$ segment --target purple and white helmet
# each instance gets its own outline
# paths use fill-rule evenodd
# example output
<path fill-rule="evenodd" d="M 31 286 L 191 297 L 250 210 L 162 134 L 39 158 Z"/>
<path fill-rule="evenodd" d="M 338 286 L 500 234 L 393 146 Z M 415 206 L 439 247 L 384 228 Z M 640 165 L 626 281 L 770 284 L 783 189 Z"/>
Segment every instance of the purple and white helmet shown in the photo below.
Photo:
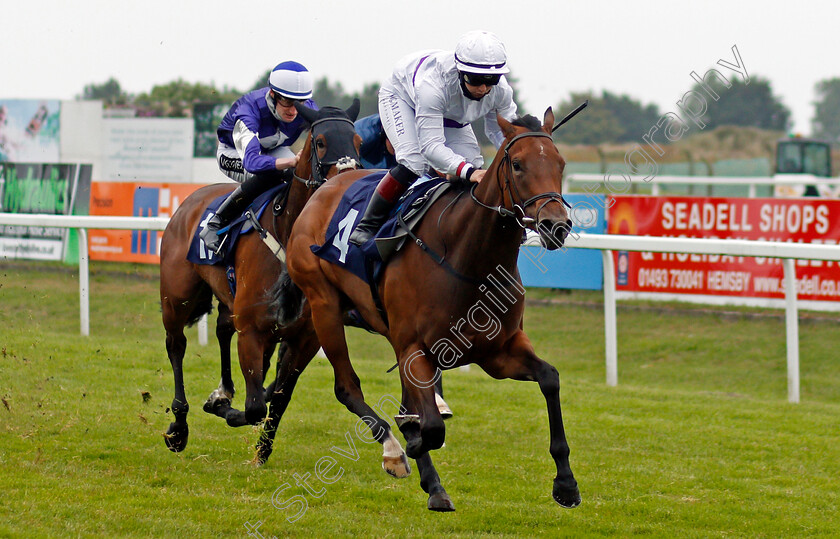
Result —
<path fill-rule="evenodd" d="M 312 97 L 313 83 L 313 78 L 311 74 L 302 64 L 292 61 L 286 61 L 277 65 L 271 72 L 269 76 L 269 86 L 275 93 L 287 98 L 297 100 L 305 100 Z"/>
<path fill-rule="evenodd" d="M 472 31 L 461 37 L 455 49 L 455 61 L 457 69 L 461 72 L 494 75 L 500 75 L 510 72 L 506 65 L 507 58 L 505 46 L 495 34 L 485 31 Z"/>

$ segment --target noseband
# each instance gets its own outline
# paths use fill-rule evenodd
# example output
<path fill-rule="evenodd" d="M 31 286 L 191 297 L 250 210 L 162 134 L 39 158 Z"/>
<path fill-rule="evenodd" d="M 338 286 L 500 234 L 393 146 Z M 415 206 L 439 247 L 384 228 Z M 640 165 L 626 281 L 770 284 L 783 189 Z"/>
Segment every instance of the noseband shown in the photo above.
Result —
<path fill-rule="evenodd" d="M 551 139 L 550 134 L 535 131 L 522 133 L 512 138 L 504 148 L 504 154 L 498 170 L 506 170 L 504 186 L 499 185 L 501 192 L 507 192 L 513 206 L 509 209 L 504 207 L 504 198 L 501 206 L 490 206 L 477 199 L 474 192 L 479 184 L 474 184 L 470 191 L 471 197 L 478 205 L 497 212 L 502 216 L 514 218 L 519 226 L 524 229 L 536 221 L 525 215 L 525 208 L 541 199 L 548 199 L 537 210 L 536 216 L 550 202 L 554 201 L 562 204 L 569 208 L 572 208 L 559 192 L 548 192 L 536 195 L 521 202 L 522 198 L 516 185 L 513 180 L 513 171 L 509 151 L 513 144 L 519 140 L 528 137 L 545 137 Z"/>
<path fill-rule="evenodd" d="M 311 155 L 310 159 L 311 167 L 311 179 L 305 179 L 300 177 L 295 174 L 294 178 L 303 183 L 308 189 L 316 189 L 325 183 L 327 179 L 326 174 L 333 165 L 337 166 L 339 171 L 358 168 L 358 164 L 355 159 L 348 156 L 343 156 L 333 161 L 321 161 L 318 156 L 315 141 L 316 136 L 315 127 L 320 124 L 332 121 L 340 121 L 349 123 L 355 130 L 355 125 L 351 120 L 341 117 L 328 117 L 315 120 L 310 127 L 310 131 L 312 140 L 311 145 Z"/>

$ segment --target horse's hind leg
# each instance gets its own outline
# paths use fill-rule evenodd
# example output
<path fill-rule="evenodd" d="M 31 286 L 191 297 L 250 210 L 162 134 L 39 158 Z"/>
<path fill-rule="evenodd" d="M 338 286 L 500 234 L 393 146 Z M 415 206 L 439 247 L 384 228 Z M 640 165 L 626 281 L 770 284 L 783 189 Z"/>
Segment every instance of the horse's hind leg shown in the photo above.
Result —
<path fill-rule="evenodd" d="M 231 372 L 231 346 L 232 338 L 235 332 L 231 311 L 223 301 L 218 302 L 218 316 L 216 326 L 216 335 L 219 346 L 221 378 L 219 386 L 209 396 L 203 407 L 205 412 L 224 417 L 231 406 L 235 393 Z"/>
<path fill-rule="evenodd" d="M 167 447 L 174 452 L 181 452 L 187 445 L 189 431 L 187 421 L 189 406 L 186 399 L 183 380 L 183 359 L 186 348 L 186 338 L 182 331 L 167 331 L 166 342 L 166 348 L 173 372 L 175 387 L 175 394 L 171 405 L 171 409 L 175 417 L 175 421 L 171 423 L 164 437 Z"/>
<path fill-rule="evenodd" d="M 383 469 L 389 474 L 400 478 L 408 476 L 411 471 L 406 455 L 398 441 L 391 431 L 389 423 L 380 418 L 365 401 L 361 388 L 359 379 L 350 362 L 341 313 L 337 309 L 340 300 L 334 290 L 314 292 L 310 290 L 309 300 L 315 328 L 322 347 L 334 370 L 336 398 L 352 412 L 363 420 L 371 430 L 374 439 L 383 445 Z"/>
<path fill-rule="evenodd" d="M 169 295 L 162 289 L 162 314 L 163 322 L 166 333 L 166 344 L 167 354 L 172 368 L 175 388 L 175 394 L 171 405 L 171 409 L 175 417 L 175 421 L 171 423 L 164 437 L 167 447 L 174 452 L 180 452 L 186 447 L 189 433 L 187 418 L 189 407 L 185 394 L 183 375 L 183 359 L 185 354 L 187 341 L 183 331 L 188 320 L 196 318 L 201 315 L 205 308 L 204 294 L 209 292 L 202 290 L 200 284 L 196 283 L 194 293 L 190 299 L 183 300 Z"/>

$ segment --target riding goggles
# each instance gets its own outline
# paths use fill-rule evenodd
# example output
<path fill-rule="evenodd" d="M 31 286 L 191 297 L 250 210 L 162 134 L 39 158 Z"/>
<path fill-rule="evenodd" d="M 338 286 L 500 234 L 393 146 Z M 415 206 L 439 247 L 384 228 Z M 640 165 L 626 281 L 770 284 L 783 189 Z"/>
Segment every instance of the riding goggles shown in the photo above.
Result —
<path fill-rule="evenodd" d="M 490 86 L 498 85 L 502 74 L 482 74 L 463 72 L 464 79 L 465 83 L 474 86 L 479 86 L 483 85 Z"/>
<path fill-rule="evenodd" d="M 278 105 L 282 107 L 292 107 L 296 103 L 301 103 L 301 100 L 290 99 L 275 93 L 274 98 L 275 105 Z"/>

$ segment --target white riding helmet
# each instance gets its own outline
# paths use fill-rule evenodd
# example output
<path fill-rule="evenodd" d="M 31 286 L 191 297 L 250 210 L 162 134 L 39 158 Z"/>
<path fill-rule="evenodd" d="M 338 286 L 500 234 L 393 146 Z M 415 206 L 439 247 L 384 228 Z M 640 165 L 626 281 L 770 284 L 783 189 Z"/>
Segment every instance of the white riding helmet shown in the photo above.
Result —
<path fill-rule="evenodd" d="M 313 77 L 303 65 L 297 62 L 291 61 L 286 61 L 277 65 L 271 72 L 269 78 L 269 85 L 272 90 L 279 95 L 290 99 L 299 100 L 304 100 L 312 97 L 313 83 Z"/>
<path fill-rule="evenodd" d="M 506 66 L 507 55 L 505 47 L 501 40 L 493 33 L 485 31 L 472 31 L 461 37 L 455 49 L 455 61 L 457 69 L 462 72 L 482 74 L 504 74 L 510 71 Z"/>

